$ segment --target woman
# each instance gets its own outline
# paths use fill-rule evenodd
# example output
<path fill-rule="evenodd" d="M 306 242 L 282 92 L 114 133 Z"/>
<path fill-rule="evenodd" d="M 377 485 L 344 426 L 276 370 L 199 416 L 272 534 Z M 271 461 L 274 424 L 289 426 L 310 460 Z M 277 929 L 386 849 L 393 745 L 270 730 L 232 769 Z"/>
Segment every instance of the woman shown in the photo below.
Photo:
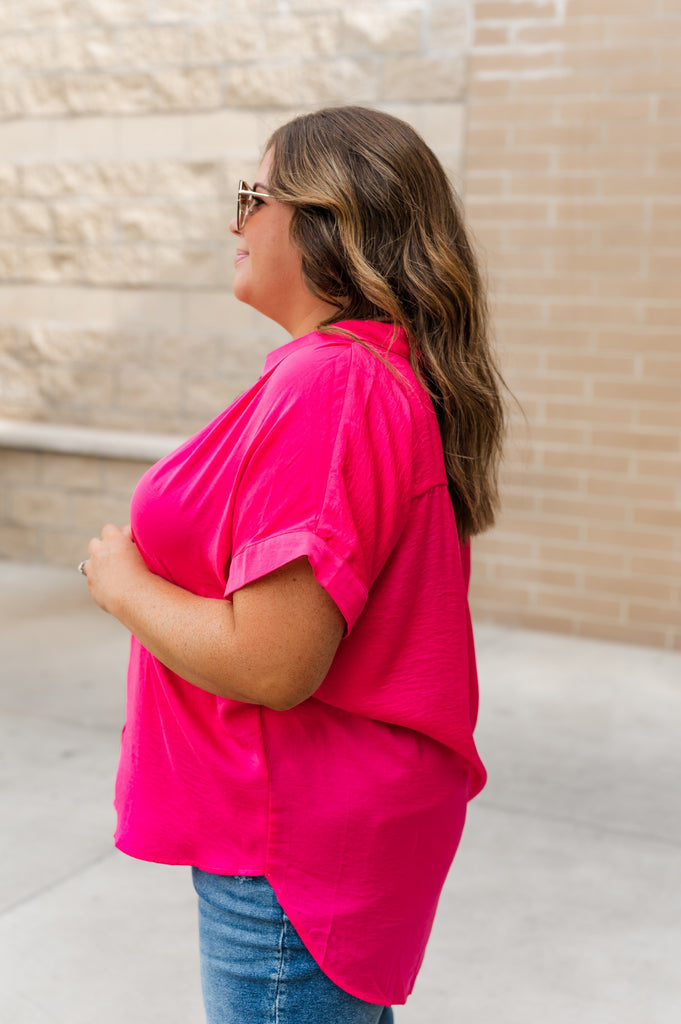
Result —
<path fill-rule="evenodd" d="M 420 966 L 442 886 L 461 836 L 467 803 L 486 778 L 471 735 L 477 712 L 477 683 L 467 599 L 470 537 L 492 523 L 502 424 L 501 385 L 488 348 L 481 283 L 456 203 L 437 158 L 407 124 L 380 112 L 349 107 L 321 111 L 296 119 L 273 133 L 253 187 L 239 186 L 234 294 L 288 330 L 293 340 L 268 355 L 262 377 L 224 413 L 144 476 L 133 497 L 130 528 L 104 527 L 83 566 L 93 598 L 132 632 L 127 715 L 116 792 L 118 848 L 137 858 L 192 866 L 199 902 L 203 991 L 209 1024 L 326 1021 L 371 1024 L 392 1022 L 391 1004 L 405 1002 Z"/>

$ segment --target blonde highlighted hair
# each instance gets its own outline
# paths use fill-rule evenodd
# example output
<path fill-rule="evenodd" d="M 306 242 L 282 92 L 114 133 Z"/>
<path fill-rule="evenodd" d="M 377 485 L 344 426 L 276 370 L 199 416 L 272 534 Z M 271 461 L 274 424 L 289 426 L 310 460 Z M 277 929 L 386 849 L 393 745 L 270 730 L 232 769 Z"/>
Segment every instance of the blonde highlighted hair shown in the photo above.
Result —
<path fill-rule="evenodd" d="M 273 155 L 267 190 L 277 199 L 293 206 L 291 234 L 302 253 L 303 273 L 312 292 L 340 308 L 331 321 L 347 319 L 381 320 L 403 326 L 410 341 L 412 366 L 433 400 L 440 428 L 451 497 L 461 538 L 465 540 L 492 525 L 498 502 L 497 474 L 504 429 L 503 383 L 490 349 L 485 291 L 474 252 L 466 231 L 460 203 L 434 153 L 408 124 L 388 114 L 362 107 L 337 107 L 303 115 L 274 131 L 266 148 Z"/>

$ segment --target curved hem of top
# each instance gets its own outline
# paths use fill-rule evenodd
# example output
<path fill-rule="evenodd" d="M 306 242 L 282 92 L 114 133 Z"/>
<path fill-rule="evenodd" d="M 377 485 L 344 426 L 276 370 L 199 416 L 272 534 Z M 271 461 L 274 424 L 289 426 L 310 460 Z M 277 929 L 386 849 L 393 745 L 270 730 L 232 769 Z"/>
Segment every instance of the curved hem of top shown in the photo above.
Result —
<path fill-rule="evenodd" d="M 252 877 L 266 877 L 265 869 L 257 870 L 250 866 L 242 868 L 231 868 L 227 870 L 213 866 L 207 866 L 206 862 L 199 862 L 185 858 L 174 859 L 167 856 L 137 853 L 126 847 L 123 841 L 114 836 L 114 845 L 117 850 L 130 858 L 144 862 L 179 867 L 194 867 L 208 874 L 231 876 Z"/>
<path fill-rule="evenodd" d="M 388 1007 L 405 1004 L 414 987 L 416 976 L 413 980 L 407 992 L 399 996 L 386 1001 L 383 995 L 370 994 L 354 986 L 350 987 L 336 975 L 335 971 L 322 963 L 309 940 L 305 928 L 301 928 L 294 917 L 283 904 L 270 873 L 266 871 L 265 876 L 271 886 L 282 908 L 291 922 L 308 952 L 322 972 L 339 988 L 358 999 L 373 1005 Z"/>
<path fill-rule="evenodd" d="M 351 987 L 337 975 L 335 971 L 322 963 L 307 935 L 305 928 L 300 926 L 296 919 L 283 904 L 270 873 L 266 870 L 259 871 L 230 869 L 229 871 L 207 867 L 185 859 L 171 859 L 167 857 L 153 856 L 149 854 L 141 855 L 125 848 L 124 842 L 117 837 L 113 837 L 115 848 L 125 855 L 137 860 L 170 866 L 195 867 L 210 874 L 237 876 L 265 877 L 272 887 L 276 897 L 310 955 L 320 969 L 335 985 L 356 998 L 374 1005 L 386 1007 L 405 1004 L 414 987 L 415 977 L 407 992 L 386 1002 L 384 996 L 379 996 L 375 993 L 369 993 L 353 985 Z"/>

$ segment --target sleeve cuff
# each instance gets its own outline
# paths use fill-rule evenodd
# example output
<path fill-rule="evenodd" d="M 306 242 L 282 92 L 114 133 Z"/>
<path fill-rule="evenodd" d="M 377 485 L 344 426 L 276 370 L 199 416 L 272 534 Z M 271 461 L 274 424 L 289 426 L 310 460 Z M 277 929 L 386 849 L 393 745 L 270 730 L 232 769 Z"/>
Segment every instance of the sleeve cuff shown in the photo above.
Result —
<path fill-rule="evenodd" d="M 329 594 L 343 615 L 347 624 L 346 636 L 350 633 L 367 600 L 368 592 L 343 559 L 330 548 L 326 541 L 308 530 L 300 530 L 263 539 L 247 546 L 236 553 L 232 558 L 224 596 L 230 599 L 235 591 L 300 557 L 306 556 L 309 560 L 316 579 Z"/>

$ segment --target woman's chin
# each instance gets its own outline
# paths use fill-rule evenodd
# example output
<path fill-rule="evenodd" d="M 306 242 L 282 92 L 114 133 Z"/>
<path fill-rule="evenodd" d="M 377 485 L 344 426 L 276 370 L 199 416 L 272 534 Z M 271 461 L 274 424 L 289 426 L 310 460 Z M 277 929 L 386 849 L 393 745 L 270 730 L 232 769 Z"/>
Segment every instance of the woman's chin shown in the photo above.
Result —
<path fill-rule="evenodd" d="M 237 267 L 237 272 L 233 278 L 232 289 L 234 296 L 238 301 L 250 304 L 250 289 L 246 280 L 244 280 L 244 275 L 239 274 Z"/>
<path fill-rule="evenodd" d="M 234 297 L 240 302 L 249 306 L 257 312 L 269 318 L 272 318 L 268 303 L 262 301 L 262 296 L 258 297 L 257 290 L 255 291 L 245 282 L 235 279 L 233 283 L 232 289 Z"/>

